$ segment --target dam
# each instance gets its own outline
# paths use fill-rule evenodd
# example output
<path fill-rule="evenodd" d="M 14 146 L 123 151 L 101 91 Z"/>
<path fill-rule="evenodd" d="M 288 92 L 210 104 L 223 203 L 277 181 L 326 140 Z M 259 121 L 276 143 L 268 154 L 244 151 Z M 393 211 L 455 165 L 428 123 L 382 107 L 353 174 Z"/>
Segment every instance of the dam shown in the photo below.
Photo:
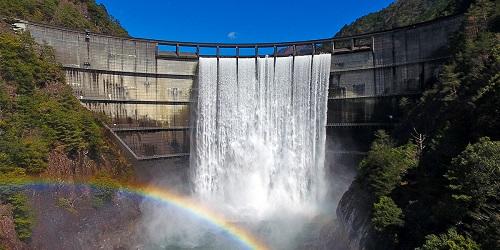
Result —
<path fill-rule="evenodd" d="M 107 126 L 135 160 L 142 162 L 153 162 L 176 159 L 188 159 L 192 149 L 193 112 L 198 103 L 198 98 L 201 81 L 199 76 L 200 58 L 214 58 L 218 61 L 228 58 L 233 58 L 257 61 L 267 58 L 297 58 L 301 56 L 318 56 L 329 53 L 330 64 L 327 95 L 326 138 L 334 138 L 335 144 L 327 153 L 336 157 L 358 157 L 367 151 L 374 130 L 393 127 L 401 115 L 399 105 L 401 98 L 418 98 L 429 83 L 436 79 L 443 64 L 451 56 L 448 47 L 451 35 L 461 26 L 463 16 L 451 16 L 428 22 L 390 30 L 349 37 L 331 38 L 307 41 L 273 43 L 231 44 L 185 42 L 110 36 L 22 21 L 17 22 L 16 26 L 29 32 L 37 42 L 54 47 L 57 59 L 65 69 L 67 82 L 73 89 L 75 96 L 90 110 L 105 114 Z"/>

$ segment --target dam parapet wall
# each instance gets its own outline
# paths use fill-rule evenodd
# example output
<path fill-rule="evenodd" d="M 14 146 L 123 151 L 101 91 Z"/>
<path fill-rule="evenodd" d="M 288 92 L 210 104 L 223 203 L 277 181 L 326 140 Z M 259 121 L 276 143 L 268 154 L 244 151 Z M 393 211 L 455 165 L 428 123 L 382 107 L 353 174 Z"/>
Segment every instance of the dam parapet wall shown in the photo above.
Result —
<path fill-rule="evenodd" d="M 195 103 L 197 87 L 198 60 L 199 56 L 232 56 L 241 57 L 286 56 L 326 53 L 332 53 L 328 108 L 327 133 L 335 139 L 336 143 L 343 144 L 342 152 L 360 152 L 366 150 L 366 145 L 357 141 L 370 141 L 364 135 L 377 128 L 387 128 L 396 123 L 400 114 L 398 106 L 401 97 L 418 96 L 426 86 L 438 76 L 441 67 L 450 55 L 449 45 L 450 37 L 461 26 L 463 16 L 453 16 L 402 28 L 350 37 L 297 42 L 256 44 L 221 44 L 180 42 L 108 36 L 21 21 L 17 26 L 29 31 L 36 41 L 53 47 L 58 61 L 62 64 L 66 72 L 66 81 L 73 89 L 75 95 L 88 109 L 105 114 L 109 119 L 109 127 L 138 160 L 154 160 L 163 158 L 188 156 L 190 147 L 190 124 L 191 110 Z M 256 51 L 253 55 L 242 53 L 244 49 Z M 360 138 L 352 138 L 356 133 Z"/>

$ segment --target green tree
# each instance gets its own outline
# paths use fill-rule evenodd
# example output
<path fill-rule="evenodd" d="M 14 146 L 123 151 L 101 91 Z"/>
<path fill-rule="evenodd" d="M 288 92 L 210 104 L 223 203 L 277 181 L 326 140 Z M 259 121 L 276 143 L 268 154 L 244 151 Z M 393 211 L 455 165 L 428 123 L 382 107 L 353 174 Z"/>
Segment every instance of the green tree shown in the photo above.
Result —
<path fill-rule="evenodd" d="M 402 211 L 394 202 L 391 198 L 386 196 L 382 196 L 377 203 L 376 202 L 373 206 L 372 223 L 375 229 L 380 232 L 392 232 L 396 229 L 404 225 L 403 215 Z"/>
<path fill-rule="evenodd" d="M 418 161 L 416 146 L 412 144 L 408 144 L 395 148 L 394 143 L 384 131 L 378 131 L 376 135 L 376 139 L 373 143 L 367 157 L 360 163 L 360 172 L 357 179 L 369 187 L 375 198 L 390 194 L 395 187 L 401 183 L 403 177 L 407 170 L 416 166 Z"/>
<path fill-rule="evenodd" d="M 8 198 L 8 202 L 13 206 L 13 211 L 15 227 L 16 232 L 20 240 L 26 241 L 31 237 L 32 227 L 34 223 L 34 217 L 30 207 L 28 203 L 28 199 L 26 195 L 22 193 L 16 193 Z"/>
<path fill-rule="evenodd" d="M 445 234 L 435 235 L 433 234 L 426 236 L 426 240 L 424 245 L 417 250 L 477 250 L 481 249 L 478 244 L 468 237 L 458 234 L 454 228 L 450 228 Z"/>
<path fill-rule="evenodd" d="M 477 143 L 467 146 L 465 150 L 457 157 L 453 159 L 450 169 L 446 176 L 450 183 L 448 186 L 452 192 L 452 198 L 455 202 L 455 211 L 459 211 L 457 220 L 461 220 L 467 223 L 465 227 L 486 249 L 494 249 L 500 242 L 500 167 L 500 141 L 492 141 L 486 137 L 480 139 Z"/>

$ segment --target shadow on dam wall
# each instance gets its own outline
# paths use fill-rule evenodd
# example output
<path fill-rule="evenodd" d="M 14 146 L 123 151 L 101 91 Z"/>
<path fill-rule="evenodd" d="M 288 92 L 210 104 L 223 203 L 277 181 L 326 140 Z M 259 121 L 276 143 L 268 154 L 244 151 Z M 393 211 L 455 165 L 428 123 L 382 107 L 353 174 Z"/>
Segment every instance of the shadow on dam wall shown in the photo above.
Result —
<path fill-rule="evenodd" d="M 189 156 L 183 156 L 185 157 L 166 158 L 158 160 L 135 161 L 133 164 L 137 174 L 136 175 L 139 181 L 151 183 L 157 186 L 162 186 L 169 189 L 170 191 L 174 191 L 180 193 L 191 193 L 190 185 L 186 185 L 190 180 Z"/>
<path fill-rule="evenodd" d="M 138 168 L 144 169 L 144 178 L 157 175 L 158 171 L 172 172 L 182 180 L 187 176 L 189 161 L 191 115 L 197 89 L 198 56 L 218 56 L 220 47 L 235 50 L 238 54 L 241 49 L 255 49 L 255 56 L 264 56 L 265 48 L 273 50 L 269 56 L 283 56 L 326 53 L 332 53 L 328 101 L 327 136 L 335 144 L 326 151 L 337 161 L 355 165 L 367 150 L 377 129 L 391 129 L 400 117 L 399 102 L 402 98 L 417 98 L 429 82 L 436 78 L 450 54 L 448 44 L 450 37 L 461 25 L 464 16 L 451 16 L 432 21 L 391 30 L 349 37 L 297 42 L 269 44 L 206 44 L 117 37 L 64 29 L 57 27 L 21 21 L 15 26 L 29 31 L 36 41 L 53 47 L 58 61 L 65 67 L 67 83 L 73 88 L 75 96 L 89 109 L 104 114 L 108 117 L 107 125 L 135 161 Z M 204 55 L 206 48 L 216 53 Z M 296 48 L 310 46 L 307 50 Z M 279 51 L 289 51 L 279 55 Z"/>
<path fill-rule="evenodd" d="M 180 193 L 189 193 L 190 186 L 185 184 L 189 182 L 190 169 L 189 166 L 189 155 L 174 157 L 155 158 L 146 160 L 139 160 L 132 152 L 119 136 L 110 129 L 107 129 L 106 136 L 111 138 L 115 138 L 114 142 L 121 152 L 127 158 L 134 169 L 134 174 L 135 180 L 141 183 L 148 183 L 167 188 L 171 191 L 174 191 Z"/>

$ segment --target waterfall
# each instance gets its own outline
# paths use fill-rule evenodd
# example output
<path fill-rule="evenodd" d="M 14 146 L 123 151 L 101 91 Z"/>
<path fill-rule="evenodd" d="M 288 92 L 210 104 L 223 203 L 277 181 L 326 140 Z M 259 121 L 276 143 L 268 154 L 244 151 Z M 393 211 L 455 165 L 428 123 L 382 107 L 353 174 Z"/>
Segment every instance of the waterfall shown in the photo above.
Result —
<path fill-rule="evenodd" d="M 331 56 L 327 54 L 310 56 L 251 58 L 199 58 L 199 81 L 196 117 L 194 121 L 193 143 L 191 153 L 191 179 L 195 194 L 202 199 L 218 204 L 223 204 L 241 215 L 262 216 L 285 209 L 296 212 L 309 211 L 324 195 L 324 171 L 327 101 Z"/>

